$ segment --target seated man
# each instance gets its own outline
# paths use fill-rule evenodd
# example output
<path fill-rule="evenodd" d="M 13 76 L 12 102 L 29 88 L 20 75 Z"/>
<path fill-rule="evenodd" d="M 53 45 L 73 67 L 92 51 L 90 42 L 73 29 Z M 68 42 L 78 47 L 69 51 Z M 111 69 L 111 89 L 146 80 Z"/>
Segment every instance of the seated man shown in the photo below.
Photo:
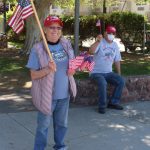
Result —
<path fill-rule="evenodd" d="M 121 71 L 120 67 L 121 55 L 118 47 L 116 42 L 113 41 L 115 37 L 116 32 L 116 28 L 113 26 L 107 26 L 106 31 L 104 34 L 104 38 L 100 35 L 96 38 L 98 39 L 92 46 L 91 44 L 90 51 L 92 51 L 94 54 L 94 60 L 95 64 L 93 69 L 90 75 L 91 78 L 97 81 L 98 85 L 99 101 L 98 106 L 99 104 L 98 112 L 104 115 L 106 107 L 114 109 L 121 110 L 123 109 L 123 107 L 119 105 L 122 92 L 125 83 L 121 75 Z M 107 106 L 107 83 L 109 83 L 115 86 L 111 99 L 110 98 L 109 102 Z M 115 73 L 112 71 L 112 67 L 113 63 L 114 63 L 117 73 Z"/>

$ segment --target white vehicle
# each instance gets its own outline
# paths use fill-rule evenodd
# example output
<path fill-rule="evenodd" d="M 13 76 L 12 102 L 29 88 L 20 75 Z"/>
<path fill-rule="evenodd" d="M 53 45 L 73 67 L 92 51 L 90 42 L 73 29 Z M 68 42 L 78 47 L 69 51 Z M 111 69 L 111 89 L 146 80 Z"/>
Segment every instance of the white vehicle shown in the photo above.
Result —
<path fill-rule="evenodd" d="M 120 52 L 125 52 L 125 46 L 122 42 L 120 38 L 115 38 L 114 40 L 117 44 L 119 48 Z"/>

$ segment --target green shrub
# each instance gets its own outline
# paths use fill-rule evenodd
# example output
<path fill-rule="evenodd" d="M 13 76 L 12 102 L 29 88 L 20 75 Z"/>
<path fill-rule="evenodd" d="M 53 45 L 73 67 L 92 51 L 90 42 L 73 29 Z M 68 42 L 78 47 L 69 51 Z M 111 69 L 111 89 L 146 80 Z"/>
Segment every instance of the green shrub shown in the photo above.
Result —
<path fill-rule="evenodd" d="M 86 16 L 80 16 L 80 40 L 86 40 L 87 38 L 94 37 L 99 33 L 99 29 L 96 27 L 96 23 L 99 18 L 103 23 L 102 25 L 102 29 L 104 32 L 104 26 L 111 24 L 117 27 L 117 36 L 119 37 L 125 42 L 131 41 L 137 43 L 142 43 L 143 39 L 143 34 L 144 22 L 146 22 L 146 17 L 145 19 L 143 15 L 141 15 L 129 12 L 113 12 L 115 13 L 107 14 L 94 15 Z M 64 34 L 67 35 L 73 35 L 74 27 L 74 18 L 72 17 L 66 16 L 62 18 L 64 22 Z M 146 25 L 148 26 L 150 25 Z M 146 27 L 148 28 L 150 27 Z"/>

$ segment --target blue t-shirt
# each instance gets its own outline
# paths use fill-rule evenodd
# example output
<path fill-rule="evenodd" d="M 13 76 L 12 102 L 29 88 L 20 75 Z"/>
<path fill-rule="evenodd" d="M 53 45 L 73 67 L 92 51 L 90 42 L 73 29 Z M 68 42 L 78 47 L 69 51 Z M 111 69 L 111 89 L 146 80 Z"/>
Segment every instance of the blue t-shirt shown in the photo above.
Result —
<path fill-rule="evenodd" d="M 60 43 L 59 43 L 55 45 L 48 45 L 50 50 L 52 54 L 52 56 L 56 64 L 56 69 L 57 69 L 55 73 L 54 79 L 54 83 L 53 98 L 54 100 L 59 99 L 67 98 L 69 95 L 69 82 L 67 73 L 69 62 L 69 60 L 67 54 Z M 36 70 L 40 69 L 40 65 L 38 57 L 36 51 L 35 53 L 35 49 L 32 49 L 30 54 L 28 62 L 26 66 L 31 69 Z"/>
<path fill-rule="evenodd" d="M 93 69 L 91 73 L 108 73 L 112 72 L 112 67 L 113 63 L 121 60 L 121 55 L 119 49 L 119 48 L 116 42 L 109 43 L 104 39 L 102 39 L 100 43 L 96 49 L 95 52 L 94 56 L 94 60 L 95 64 Z"/>

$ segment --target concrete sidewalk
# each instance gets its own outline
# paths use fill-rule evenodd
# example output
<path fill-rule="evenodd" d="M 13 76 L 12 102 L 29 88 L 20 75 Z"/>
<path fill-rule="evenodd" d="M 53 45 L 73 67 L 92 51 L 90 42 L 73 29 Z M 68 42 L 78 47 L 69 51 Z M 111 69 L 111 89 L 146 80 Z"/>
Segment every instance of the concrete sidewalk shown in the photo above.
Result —
<path fill-rule="evenodd" d="M 140 102 L 142 101 L 132 102 L 133 103 L 124 104 L 125 109 L 122 111 L 108 109 L 106 114 L 102 115 L 97 113 L 97 107 L 71 107 L 69 111 L 69 128 L 68 133 L 66 139 L 66 143 L 70 150 L 150 150 L 150 101 L 148 101 Z M 36 126 L 36 111 L 31 111 L 29 112 L 5 113 L 0 113 L 0 150 L 32 150 L 33 148 L 34 139 Z M 53 137 L 52 133 L 53 133 L 52 127 L 50 127 L 49 134 L 49 142 L 48 146 L 46 150 L 51 150 L 53 145 Z"/>

